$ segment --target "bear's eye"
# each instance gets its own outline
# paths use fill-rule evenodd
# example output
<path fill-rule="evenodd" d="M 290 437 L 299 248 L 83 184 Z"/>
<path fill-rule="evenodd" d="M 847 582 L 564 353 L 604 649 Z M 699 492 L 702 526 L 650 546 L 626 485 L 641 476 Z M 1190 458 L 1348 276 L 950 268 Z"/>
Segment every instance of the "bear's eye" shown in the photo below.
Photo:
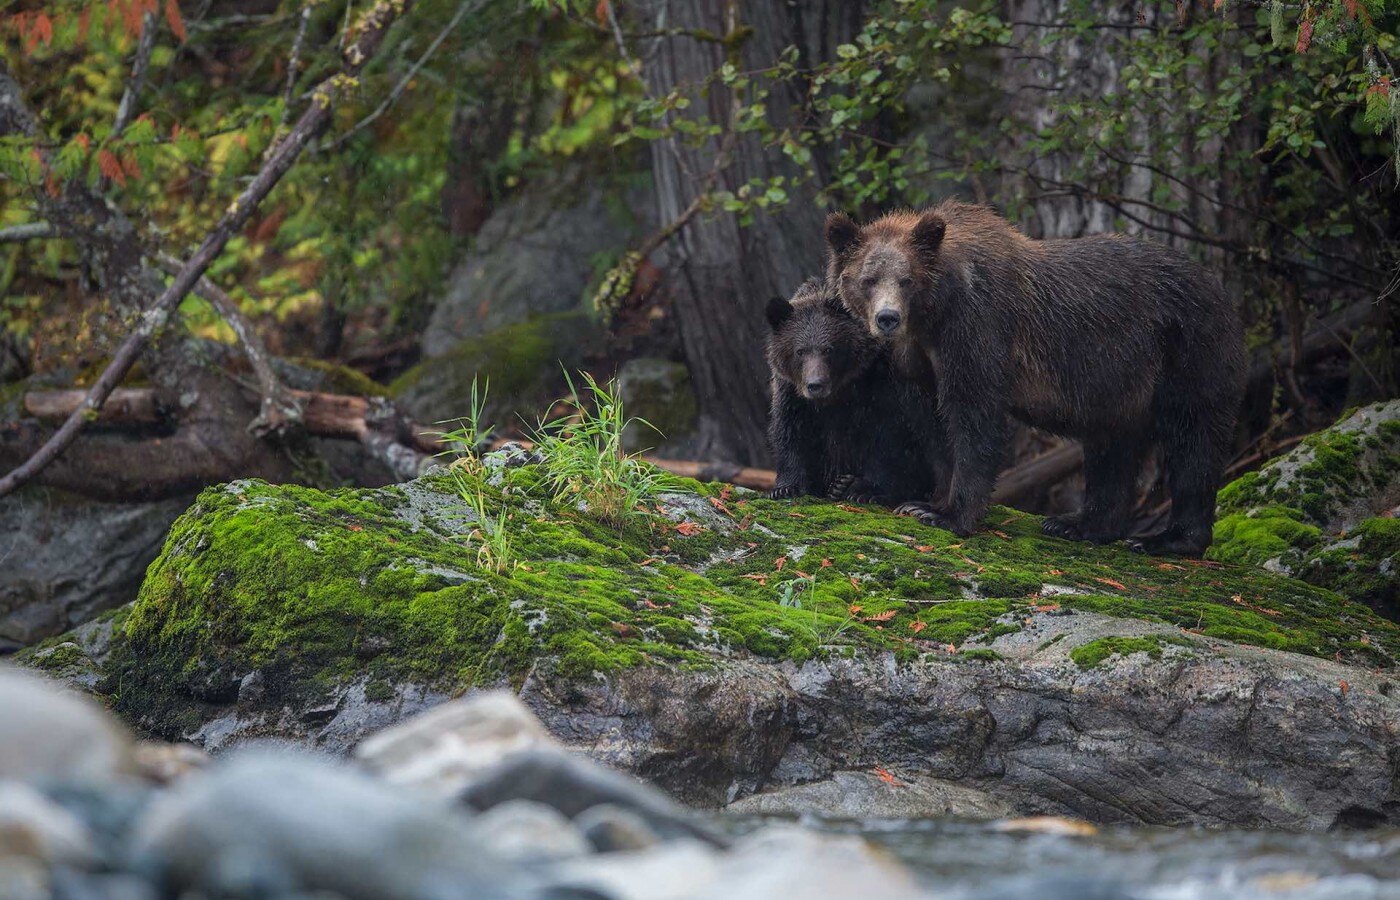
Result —
<path fill-rule="evenodd" d="M 902 288 L 906 289 L 912 286 L 913 282 L 912 278 L 908 276 L 903 276 L 898 279 L 898 285 Z"/>
<path fill-rule="evenodd" d="M 878 277 L 874 275 L 867 275 L 861 279 L 861 285 L 867 289 L 873 289 L 878 282 Z"/>

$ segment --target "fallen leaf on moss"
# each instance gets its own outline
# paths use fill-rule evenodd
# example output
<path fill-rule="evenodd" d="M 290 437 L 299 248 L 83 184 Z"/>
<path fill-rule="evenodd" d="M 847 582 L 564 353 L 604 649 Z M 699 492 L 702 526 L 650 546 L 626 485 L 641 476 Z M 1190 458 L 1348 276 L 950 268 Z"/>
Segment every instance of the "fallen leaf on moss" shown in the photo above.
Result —
<path fill-rule="evenodd" d="M 676 532 L 687 537 L 694 536 L 704 531 L 703 527 L 696 523 L 688 521 L 684 521 L 677 524 L 675 527 Z"/>
<path fill-rule="evenodd" d="M 1119 590 L 1127 590 L 1126 585 L 1118 581 L 1112 579 L 1100 577 L 1096 577 L 1094 580 L 1098 582 L 1115 588 Z"/>
<path fill-rule="evenodd" d="M 776 571 L 781 571 L 784 567 L 787 561 L 787 556 L 779 556 L 774 563 L 774 567 Z"/>
<path fill-rule="evenodd" d="M 925 622 L 916 620 L 910 623 L 910 629 L 916 634 L 922 632 L 927 626 Z"/>
<path fill-rule="evenodd" d="M 897 614 L 897 610 L 887 610 L 885 611 L 868 617 L 864 617 L 862 621 L 871 622 L 887 622 L 894 618 Z"/>

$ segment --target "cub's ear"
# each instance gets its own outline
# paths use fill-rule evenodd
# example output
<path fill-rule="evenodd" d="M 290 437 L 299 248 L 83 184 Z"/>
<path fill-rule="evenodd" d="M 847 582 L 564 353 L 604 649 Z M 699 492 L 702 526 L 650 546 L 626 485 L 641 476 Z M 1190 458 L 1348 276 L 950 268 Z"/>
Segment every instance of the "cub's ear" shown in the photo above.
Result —
<path fill-rule="evenodd" d="M 937 252 L 946 232 L 946 224 L 943 218 L 935 212 L 925 212 L 920 216 L 911 233 L 911 242 L 919 252 L 931 255 Z"/>
<path fill-rule="evenodd" d="M 842 212 L 833 212 L 827 216 L 825 227 L 825 237 L 833 258 L 838 259 L 844 257 L 860 243 L 860 228 L 849 216 Z"/>
<path fill-rule="evenodd" d="M 779 330 L 793 313 L 793 306 L 789 301 L 781 297 L 774 296 L 768 301 L 766 309 L 766 318 L 771 328 L 775 331 Z"/>

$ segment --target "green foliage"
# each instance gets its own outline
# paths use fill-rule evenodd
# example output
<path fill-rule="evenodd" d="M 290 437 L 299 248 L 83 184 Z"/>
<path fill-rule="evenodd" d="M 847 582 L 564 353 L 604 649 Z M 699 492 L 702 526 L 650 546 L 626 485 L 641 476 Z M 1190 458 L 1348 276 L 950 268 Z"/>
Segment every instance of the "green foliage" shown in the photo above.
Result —
<path fill-rule="evenodd" d="M 664 473 L 623 450 L 623 433 L 633 421 L 650 427 L 646 422 L 626 417 L 615 383 L 601 384 L 585 371 L 582 393 L 575 388 L 572 378 L 566 374 L 575 412 L 567 416 L 538 426 L 535 436 L 536 449 L 543 455 L 546 482 L 556 502 L 577 504 L 601 521 L 620 528 L 667 484 Z"/>

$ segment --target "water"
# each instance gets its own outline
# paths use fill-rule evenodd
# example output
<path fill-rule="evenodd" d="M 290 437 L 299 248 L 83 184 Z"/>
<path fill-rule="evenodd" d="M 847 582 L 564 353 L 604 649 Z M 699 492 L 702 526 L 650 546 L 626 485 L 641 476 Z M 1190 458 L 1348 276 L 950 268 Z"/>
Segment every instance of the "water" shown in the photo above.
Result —
<path fill-rule="evenodd" d="M 1376 900 L 1400 897 L 1400 829 L 1306 834 L 1232 829 L 1105 827 L 1090 835 L 1008 832 L 993 824 L 948 821 L 852 821 L 804 819 L 805 825 L 827 832 L 860 835 L 900 859 L 939 900 L 1183 900 L 1275 900 Z"/>

